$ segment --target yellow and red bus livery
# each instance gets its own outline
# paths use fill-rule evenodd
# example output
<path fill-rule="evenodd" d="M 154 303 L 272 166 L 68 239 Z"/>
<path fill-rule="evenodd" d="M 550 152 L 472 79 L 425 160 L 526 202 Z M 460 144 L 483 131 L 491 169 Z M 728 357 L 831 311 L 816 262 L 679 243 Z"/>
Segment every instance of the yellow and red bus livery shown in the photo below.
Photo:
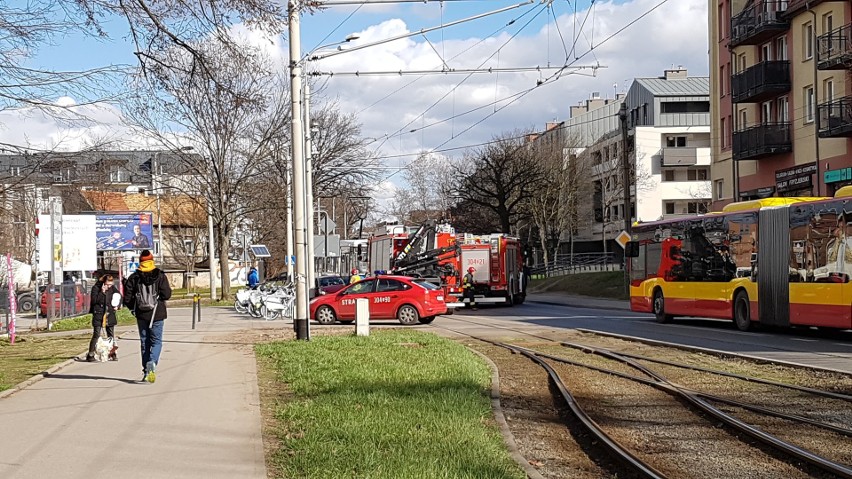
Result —
<path fill-rule="evenodd" d="M 783 327 L 794 325 L 852 329 L 852 224 L 852 187 L 842 188 L 833 198 L 773 198 L 730 204 L 722 212 L 635 225 L 626 253 L 629 258 L 631 310 L 654 313 L 658 322 L 665 322 L 676 316 L 708 317 L 733 320 L 739 329 L 748 331 L 755 323 Z"/>

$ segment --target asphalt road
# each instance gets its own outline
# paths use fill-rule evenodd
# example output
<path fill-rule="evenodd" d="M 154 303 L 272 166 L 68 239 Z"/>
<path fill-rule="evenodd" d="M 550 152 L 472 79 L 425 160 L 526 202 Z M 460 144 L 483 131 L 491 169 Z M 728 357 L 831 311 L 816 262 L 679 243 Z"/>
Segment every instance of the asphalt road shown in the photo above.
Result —
<path fill-rule="evenodd" d="M 487 334 L 493 337 L 506 337 L 512 335 L 512 330 L 541 333 L 576 328 L 627 335 L 749 355 L 764 358 L 838 370 L 852 374 L 852 331 L 825 331 L 803 328 L 780 330 L 759 329 L 751 332 L 738 331 L 731 321 L 692 318 L 678 319 L 669 324 L 658 324 L 647 314 L 526 302 L 524 305 L 511 307 L 481 307 L 477 312 L 466 310 L 437 319 L 434 324 L 474 334 Z M 477 326 L 465 321 L 480 323 L 487 326 Z"/>

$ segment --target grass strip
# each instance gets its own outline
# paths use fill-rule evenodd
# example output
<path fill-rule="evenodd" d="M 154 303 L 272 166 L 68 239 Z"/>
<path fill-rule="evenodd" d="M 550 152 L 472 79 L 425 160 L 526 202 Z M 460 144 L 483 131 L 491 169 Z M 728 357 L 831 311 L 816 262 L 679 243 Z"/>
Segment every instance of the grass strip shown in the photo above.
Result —
<path fill-rule="evenodd" d="M 92 328 L 92 314 L 86 314 L 77 317 L 65 319 L 52 323 L 52 331 L 71 331 L 88 329 Z M 116 314 L 118 325 L 136 325 L 136 320 L 128 308 L 122 308 L 116 312 Z"/>
<path fill-rule="evenodd" d="M 13 346 L 7 338 L 0 339 L 0 391 L 8 389 L 32 376 L 42 372 L 57 364 L 73 357 L 87 350 L 91 334 L 57 337 L 18 336 Z"/>
<path fill-rule="evenodd" d="M 396 478 L 521 478 L 525 475 L 511 459 L 493 421 L 489 398 L 490 374 L 488 367 L 461 345 L 434 335 L 415 331 L 375 331 L 368 337 L 343 336 L 314 338 L 310 341 L 291 341 L 257 345 L 260 366 L 272 368 L 280 384 L 278 395 L 271 400 L 275 403 L 272 431 L 276 438 L 268 460 L 273 477 L 328 478 L 351 477 Z"/>
<path fill-rule="evenodd" d="M 561 292 L 570 294 L 611 299 L 629 299 L 625 292 L 624 273 L 620 271 L 612 272 L 597 272 L 572 274 L 563 276 L 531 280 L 530 287 L 530 293 Z"/>

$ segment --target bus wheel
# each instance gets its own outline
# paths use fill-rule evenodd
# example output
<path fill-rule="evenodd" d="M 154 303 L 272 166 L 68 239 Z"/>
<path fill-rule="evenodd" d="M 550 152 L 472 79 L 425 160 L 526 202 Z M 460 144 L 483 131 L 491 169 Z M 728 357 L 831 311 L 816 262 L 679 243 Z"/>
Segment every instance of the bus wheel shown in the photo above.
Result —
<path fill-rule="evenodd" d="M 665 305 L 663 293 L 659 289 L 654 293 L 653 302 L 653 311 L 656 318 L 655 318 L 658 323 L 667 323 L 672 320 L 673 316 L 665 313 Z"/>
<path fill-rule="evenodd" d="M 750 304 L 747 292 L 741 291 L 736 294 L 734 302 L 734 321 L 738 329 L 742 331 L 748 331 L 752 328 L 752 324 L 750 316 Z"/>

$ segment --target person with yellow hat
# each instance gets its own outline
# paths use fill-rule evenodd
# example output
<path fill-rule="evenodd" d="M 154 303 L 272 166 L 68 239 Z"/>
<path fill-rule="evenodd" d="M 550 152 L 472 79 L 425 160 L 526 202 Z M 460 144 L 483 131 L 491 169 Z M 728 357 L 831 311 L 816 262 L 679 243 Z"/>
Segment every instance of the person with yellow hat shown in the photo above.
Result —
<path fill-rule="evenodd" d="M 164 322 L 167 317 L 166 301 L 170 299 L 172 291 L 165 274 L 155 264 L 153 254 L 148 250 L 143 250 L 140 255 L 139 267 L 127 280 L 125 287 L 124 303 L 133 313 L 137 320 L 137 325 L 140 337 L 142 358 L 143 374 L 142 381 L 155 382 L 156 378 L 156 370 L 162 348 L 162 342 Z"/>

